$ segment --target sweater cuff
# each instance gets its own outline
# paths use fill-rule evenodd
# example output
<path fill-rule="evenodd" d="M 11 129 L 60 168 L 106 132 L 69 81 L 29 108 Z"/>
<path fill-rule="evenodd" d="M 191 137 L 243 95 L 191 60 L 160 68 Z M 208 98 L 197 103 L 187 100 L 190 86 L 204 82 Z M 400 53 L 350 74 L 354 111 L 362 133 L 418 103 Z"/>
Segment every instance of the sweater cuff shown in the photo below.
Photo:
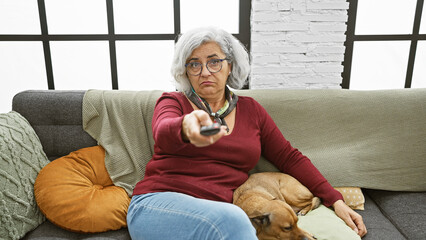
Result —
<path fill-rule="evenodd" d="M 333 188 L 329 190 L 333 191 L 327 196 L 327 199 L 322 199 L 323 205 L 325 205 L 327 207 L 331 207 L 335 202 L 339 200 L 343 200 L 344 202 L 344 199 L 341 193 Z"/>

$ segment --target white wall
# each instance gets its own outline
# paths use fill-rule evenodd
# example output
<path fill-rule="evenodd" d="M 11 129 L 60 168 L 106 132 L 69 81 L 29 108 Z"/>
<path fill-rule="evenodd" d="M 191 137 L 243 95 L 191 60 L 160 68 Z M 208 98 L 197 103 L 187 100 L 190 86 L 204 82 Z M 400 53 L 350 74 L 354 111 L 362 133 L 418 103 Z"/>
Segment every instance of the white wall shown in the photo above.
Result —
<path fill-rule="evenodd" d="M 344 0 L 253 0 L 251 22 L 252 31 L 251 40 L 252 70 L 250 82 L 251 89 L 266 88 L 341 88 L 344 53 L 345 49 L 344 44 L 346 27 L 348 3 Z"/>

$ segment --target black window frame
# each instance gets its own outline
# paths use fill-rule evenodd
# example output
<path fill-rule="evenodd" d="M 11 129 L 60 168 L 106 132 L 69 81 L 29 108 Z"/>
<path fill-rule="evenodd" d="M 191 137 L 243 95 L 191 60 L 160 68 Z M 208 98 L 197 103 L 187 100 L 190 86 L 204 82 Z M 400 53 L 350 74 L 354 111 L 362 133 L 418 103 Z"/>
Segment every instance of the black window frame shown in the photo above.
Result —
<path fill-rule="evenodd" d="M 418 40 L 426 40 L 426 34 L 419 34 L 422 15 L 424 0 L 417 0 L 412 34 L 399 34 L 377 35 L 356 35 L 355 32 L 356 19 L 358 6 L 358 0 L 346 0 L 349 2 L 348 17 L 345 46 L 345 53 L 343 65 L 344 69 L 342 76 L 343 80 L 341 86 L 344 89 L 350 89 L 350 80 L 354 42 L 359 41 L 395 41 L 402 40 L 411 41 L 408 60 L 405 83 L 405 88 L 411 88 L 414 66 Z"/>
<path fill-rule="evenodd" d="M 45 0 L 37 0 L 40 21 L 41 31 L 41 35 L 9 34 L 0 34 L 0 41 L 41 41 L 43 44 L 43 48 L 45 61 L 48 89 L 53 91 L 55 88 L 54 79 L 50 46 L 50 42 L 55 41 L 109 41 L 111 80 L 112 90 L 119 90 L 117 69 L 116 48 L 116 41 L 121 40 L 171 40 L 177 41 L 178 37 L 181 33 L 180 0 L 173 0 L 174 14 L 174 33 L 170 34 L 115 34 L 114 23 L 113 4 L 113 0 L 106 0 L 108 34 L 75 34 L 69 35 L 65 34 L 57 35 L 48 33 Z M 242 42 L 249 52 L 250 51 L 251 31 L 250 25 L 251 1 L 243 0 L 239 0 L 239 34 L 232 34 Z M 248 88 L 247 84 L 244 88 Z"/>

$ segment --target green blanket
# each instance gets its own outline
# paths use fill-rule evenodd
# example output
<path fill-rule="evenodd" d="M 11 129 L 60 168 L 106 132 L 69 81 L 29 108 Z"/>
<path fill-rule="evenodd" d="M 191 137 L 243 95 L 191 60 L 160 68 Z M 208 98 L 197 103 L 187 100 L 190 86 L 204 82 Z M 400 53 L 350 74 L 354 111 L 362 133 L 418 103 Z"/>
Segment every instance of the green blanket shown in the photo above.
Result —
<path fill-rule="evenodd" d="M 426 89 L 410 89 L 371 91 L 333 90 L 280 90 L 246 90 L 236 91 L 237 95 L 252 96 L 265 107 L 285 136 L 293 145 L 307 155 L 333 186 L 352 186 L 376 189 L 402 191 L 426 191 Z M 134 186 L 144 176 L 145 166 L 152 156 L 153 146 L 151 123 L 154 106 L 157 99 L 161 95 L 161 91 L 142 91 L 90 90 L 85 95 L 83 101 L 83 128 L 106 149 L 106 166 L 113 182 L 131 194 Z M 275 167 L 262 158 L 253 171 L 276 171 Z"/>
<path fill-rule="evenodd" d="M 90 90 L 85 93 L 83 100 L 83 128 L 87 132 L 105 149 L 105 161 L 106 167 L 114 184 L 124 188 L 130 196 L 136 183 L 143 178 L 145 171 L 145 166 L 150 159 L 153 153 L 153 142 L 151 127 L 151 121 L 156 100 L 161 96 L 162 91 L 125 91 L 103 90 Z"/>

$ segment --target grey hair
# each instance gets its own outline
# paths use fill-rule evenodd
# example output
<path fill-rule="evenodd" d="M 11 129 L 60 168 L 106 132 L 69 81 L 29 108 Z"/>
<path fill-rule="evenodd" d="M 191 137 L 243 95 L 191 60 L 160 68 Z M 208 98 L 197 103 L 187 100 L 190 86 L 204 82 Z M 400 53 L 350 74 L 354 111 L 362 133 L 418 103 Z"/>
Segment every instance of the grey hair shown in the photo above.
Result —
<path fill-rule="evenodd" d="M 207 42 L 215 42 L 219 45 L 229 62 L 232 63 L 232 69 L 227 81 L 228 86 L 235 89 L 241 89 L 244 85 L 250 72 L 249 56 L 245 48 L 240 41 L 236 39 L 233 35 L 221 29 L 213 27 L 203 27 L 194 29 L 183 34 L 179 39 L 175 46 L 175 50 L 171 68 L 171 72 L 176 82 L 176 88 L 180 91 L 184 92 L 190 88 L 190 83 L 186 73 L 185 63 L 195 49 Z"/>

